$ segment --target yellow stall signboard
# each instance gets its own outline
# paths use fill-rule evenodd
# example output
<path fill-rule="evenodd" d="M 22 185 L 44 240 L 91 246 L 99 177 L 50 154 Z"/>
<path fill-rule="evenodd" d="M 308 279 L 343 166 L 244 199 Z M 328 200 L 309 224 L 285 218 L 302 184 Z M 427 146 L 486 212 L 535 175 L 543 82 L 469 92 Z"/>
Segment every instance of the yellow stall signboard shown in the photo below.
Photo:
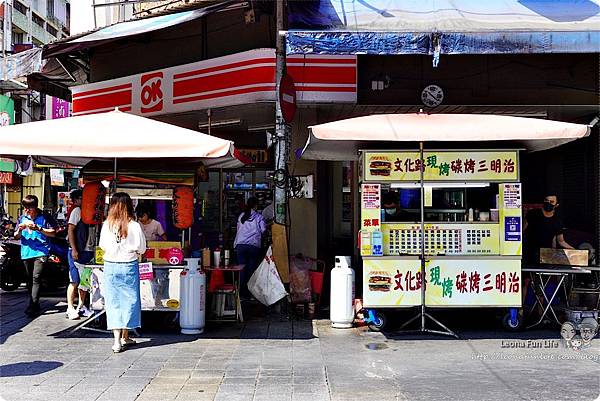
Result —
<path fill-rule="evenodd" d="M 457 307 L 478 306 L 521 307 L 521 261 L 517 259 L 464 259 L 432 258 L 426 262 L 426 306 L 452 306 Z M 363 264 L 363 278 L 364 306 L 369 307 L 415 306 L 421 304 L 421 284 L 420 259 L 364 259 Z"/>
<path fill-rule="evenodd" d="M 423 169 L 424 181 L 464 181 L 509 182 L 518 180 L 518 151 L 470 151 L 425 151 L 423 161 L 419 157 L 419 152 L 364 152 L 363 161 L 364 181 L 411 181 L 416 182 L 420 180 L 420 170 Z"/>

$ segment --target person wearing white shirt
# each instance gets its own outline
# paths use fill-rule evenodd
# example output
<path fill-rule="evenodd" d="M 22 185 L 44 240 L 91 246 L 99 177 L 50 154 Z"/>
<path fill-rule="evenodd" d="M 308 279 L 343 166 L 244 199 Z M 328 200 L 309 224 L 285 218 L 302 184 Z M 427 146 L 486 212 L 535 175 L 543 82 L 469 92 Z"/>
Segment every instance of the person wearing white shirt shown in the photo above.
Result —
<path fill-rule="evenodd" d="M 128 330 L 137 328 L 141 326 L 141 302 L 138 259 L 146 250 L 146 240 L 140 224 L 134 220 L 134 212 L 132 200 L 128 194 L 121 192 L 113 194 L 110 202 L 108 216 L 102 227 L 99 245 L 104 250 L 104 284 L 102 288 L 105 302 L 107 328 L 113 331 L 114 339 L 113 352 L 117 353 L 122 351 L 124 347 L 135 343 L 129 336 Z"/>
<path fill-rule="evenodd" d="M 71 192 L 70 196 L 74 206 L 69 216 L 68 223 L 68 234 L 69 250 L 68 254 L 69 274 L 69 285 L 67 289 L 67 303 L 68 305 L 66 314 L 68 318 L 72 320 L 79 319 L 80 314 L 88 318 L 92 313 L 85 305 L 86 291 L 79 288 L 80 280 L 79 270 L 76 263 L 86 264 L 93 260 L 94 256 L 94 231 L 88 226 L 83 223 L 81 217 L 82 191 L 78 189 Z M 74 306 L 75 297 L 78 292 L 78 307 Z"/>
<path fill-rule="evenodd" d="M 144 233 L 145 237 L 147 241 L 158 241 L 162 240 L 165 241 L 167 240 L 167 236 L 160 222 L 151 218 L 149 211 L 145 206 L 139 205 L 136 210 L 136 215 Z"/>

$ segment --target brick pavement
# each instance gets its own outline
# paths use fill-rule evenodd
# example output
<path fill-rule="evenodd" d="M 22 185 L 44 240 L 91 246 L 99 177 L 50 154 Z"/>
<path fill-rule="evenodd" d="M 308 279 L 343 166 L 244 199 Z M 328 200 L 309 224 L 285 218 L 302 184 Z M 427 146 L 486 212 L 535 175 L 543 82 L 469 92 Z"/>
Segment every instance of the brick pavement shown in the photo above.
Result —
<path fill-rule="evenodd" d="M 578 354 L 562 349 L 502 349 L 502 341 L 509 337 L 518 342 L 520 338 L 556 340 L 558 331 L 539 331 L 510 337 L 503 333 L 488 330 L 464 334 L 465 340 L 417 336 L 394 336 L 368 332 L 363 329 L 332 330 L 327 321 L 282 321 L 278 318 L 255 318 L 243 325 L 229 324 L 211 325 L 202 336 L 184 336 L 155 326 L 154 331 L 142 331 L 137 346 L 119 354 L 111 354 L 111 336 L 81 331 L 69 336 L 66 332 L 74 323 L 64 318 L 65 304 L 57 297 L 43 299 L 44 314 L 33 321 L 23 316 L 25 295 L 21 290 L 14 293 L 0 293 L 0 396 L 7 400 L 81 401 L 222 400 L 232 401 L 413 400 L 441 399 L 456 400 L 592 400 L 599 395 L 599 360 L 599 339 L 592 349 Z M 480 356 L 498 353 L 509 356 L 579 356 L 572 360 L 547 360 L 531 358 L 520 360 L 485 360 Z"/>

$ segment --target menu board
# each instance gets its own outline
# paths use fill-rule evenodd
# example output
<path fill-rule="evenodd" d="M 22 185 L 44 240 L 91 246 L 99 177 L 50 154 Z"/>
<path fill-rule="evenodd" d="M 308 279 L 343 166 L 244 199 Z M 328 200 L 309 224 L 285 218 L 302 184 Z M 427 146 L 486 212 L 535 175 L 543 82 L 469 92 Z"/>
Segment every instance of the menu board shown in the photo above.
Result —
<path fill-rule="evenodd" d="M 380 184 L 362 184 L 362 198 L 363 202 L 362 209 L 380 209 Z"/>
<path fill-rule="evenodd" d="M 489 259 L 431 258 L 425 263 L 426 283 L 425 301 L 427 306 L 486 306 L 521 307 L 521 265 L 519 259 Z M 363 264 L 364 307 L 411 306 L 421 305 L 421 260 L 416 259 L 364 259 Z"/>
<path fill-rule="evenodd" d="M 461 181 L 509 182 L 518 180 L 519 164 L 518 151 L 514 150 L 502 151 L 469 151 L 425 151 L 421 160 L 417 151 L 409 152 L 371 152 L 367 151 L 363 153 L 363 163 L 364 181 L 382 182 L 387 181 L 410 181 L 415 182 L 420 181 L 420 174 L 422 169 L 424 180 L 432 182 Z"/>

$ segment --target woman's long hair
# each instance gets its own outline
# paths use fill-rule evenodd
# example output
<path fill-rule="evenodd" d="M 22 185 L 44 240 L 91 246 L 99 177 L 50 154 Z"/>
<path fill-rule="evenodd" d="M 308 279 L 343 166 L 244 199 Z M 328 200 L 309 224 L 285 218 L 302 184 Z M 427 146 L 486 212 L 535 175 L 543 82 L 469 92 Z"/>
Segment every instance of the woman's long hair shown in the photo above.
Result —
<path fill-rule="evenodd" d="M 117 235 L 117 238 L 126 238 L 128 234 L 128 224 L 134 217 L 134 210 L 132 201 L 129 195 L 123 192 L 117 192 L 112 196 L 110 201 L 107 222 L 111 231 Z"/>
<path fill-rule="evenodd" d="M 253 197 L 250 197 L 247 202 L 245 210 L 241 218 L 241 223 L 243 224 L 250 218 L 252 211 L 252 210 L 256 208 L 258 204 L 257 198 Z"/>

